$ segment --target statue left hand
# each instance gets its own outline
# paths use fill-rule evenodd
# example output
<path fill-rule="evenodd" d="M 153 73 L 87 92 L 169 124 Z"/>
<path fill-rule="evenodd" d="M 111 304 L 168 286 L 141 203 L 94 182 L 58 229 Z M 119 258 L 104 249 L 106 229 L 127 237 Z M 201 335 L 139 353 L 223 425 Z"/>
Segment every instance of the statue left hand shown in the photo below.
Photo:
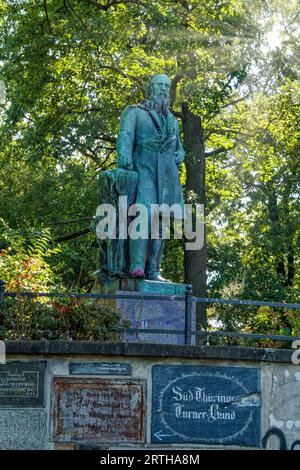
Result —
<path fill-rule="evenodd" d="M 121 154 L 118 159 L 118 166 L 125 169 L 130 170 L 134 169 L 133 168 L 132 160 L 131 157 L 127 156 L 128 155 L 122 156 Z"/>
<path fill-rule="evenodd" d="M 175 152 L 175 159 L 177 167 L 180 167 L 182 164 L 184 160 L 185 155 L 185 151 L 181 148 Z"/>

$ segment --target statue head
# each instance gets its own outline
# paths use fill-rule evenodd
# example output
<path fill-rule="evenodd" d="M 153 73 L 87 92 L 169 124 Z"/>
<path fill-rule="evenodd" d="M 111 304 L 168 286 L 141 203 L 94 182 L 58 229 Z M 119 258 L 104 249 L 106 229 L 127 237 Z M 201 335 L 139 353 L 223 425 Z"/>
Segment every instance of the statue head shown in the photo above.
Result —
<path fill-rule="evenodd" d="M 149 98 L 152 103 L 157 111 L 166 114 L 168 108 L 170 103 L 170 97 L 171 81 L 167 75 L 163 74 L 159 74 L 151 78 L 148 90 L 149 90 Z"/>

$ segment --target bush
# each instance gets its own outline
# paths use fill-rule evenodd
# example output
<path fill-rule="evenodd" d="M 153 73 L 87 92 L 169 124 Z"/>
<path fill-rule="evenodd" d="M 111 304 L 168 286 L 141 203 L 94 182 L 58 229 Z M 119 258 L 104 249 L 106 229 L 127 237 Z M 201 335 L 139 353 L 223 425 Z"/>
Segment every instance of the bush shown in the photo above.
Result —
<path fill-rule="evenodd" d="M 31 298 L 20 297 L 15 299 L 11 299 L 6 302 L 0 318 L 0 329 L 1 339 L 8 340 L 40 340 L 44 339 L 77 340 L 87 340 L 110 341 L 120 340 L 120 335 L 117 330 L 120 328 L 125 328 L 130 326 L 129 322 L 125 320 L 121 320 L 120 312 L 116 309 L 112 301 L 99 301 L 80 299 L 72 299 L 66 303 L 55 301 L 43 303 Z"/>
<path fill-rule="evenodd" d="M 59 279 L 55 278 L 55 274 L 49 264 L 49 260 L 52 255 L 60 251 L 58 247 L 51 248 L 51 238 L 50 231 L 47 229 L 24 231 L 20 229 L 12 229 L 5 223 L 3 219 L 0 219 L 0 278 L 6 282 L 6 289 L 14 291 L 48 292 L 53 289 L 55 285 L 59 287 Z"/>

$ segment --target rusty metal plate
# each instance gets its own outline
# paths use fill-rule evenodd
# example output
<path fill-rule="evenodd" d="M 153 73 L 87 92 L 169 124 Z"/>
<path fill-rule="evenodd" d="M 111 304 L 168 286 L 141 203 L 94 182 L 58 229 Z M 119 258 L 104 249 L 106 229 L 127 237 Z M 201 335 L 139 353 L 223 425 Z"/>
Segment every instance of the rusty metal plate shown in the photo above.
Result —
<path fill-rule="evenodd" d="M 53 415 L 53 441 L 58 442 L 145 442 L 145 380 L 106 379 L 55 377 L 53 381 L 52 409 Z"/>

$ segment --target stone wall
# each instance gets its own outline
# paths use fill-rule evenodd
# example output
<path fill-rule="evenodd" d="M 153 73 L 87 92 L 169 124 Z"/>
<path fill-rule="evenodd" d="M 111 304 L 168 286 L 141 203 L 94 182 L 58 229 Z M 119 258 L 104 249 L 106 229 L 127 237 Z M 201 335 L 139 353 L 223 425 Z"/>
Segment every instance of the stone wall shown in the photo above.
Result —
<path fill-rule="evenodd" d="M 200 449 L 229 448 L 233 449 L 272 448 L 300 448 L 300 366 L 292 363 L 293 350 L 285 350 L 227 347 L 166 345 L 152 344 L 39 341 L 35 342 L 10 342 L 6 343 L 7 359 L 6 365 L 0 365 L 0 449 L 85 449 L 92 448 L 107 449 L 136 448 L 159 449 Z"/>

